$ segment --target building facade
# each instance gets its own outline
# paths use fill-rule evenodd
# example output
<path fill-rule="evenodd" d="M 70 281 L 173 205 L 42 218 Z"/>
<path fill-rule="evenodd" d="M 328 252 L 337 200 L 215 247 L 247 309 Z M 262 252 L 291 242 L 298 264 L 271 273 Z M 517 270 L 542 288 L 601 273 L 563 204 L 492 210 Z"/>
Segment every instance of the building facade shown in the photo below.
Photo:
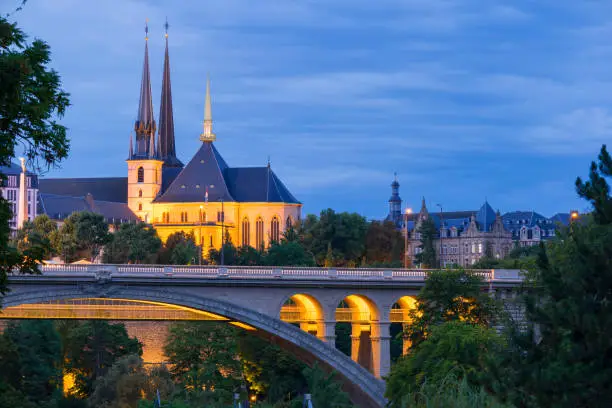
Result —
<path fill-rule="evenodd" d="M 127 162 L 127 178 L 41 179 L 42 202 L 51 208 L 45 212 L 66 216 L 83 205 L 106 216 L 107 220 L 126 221 L 140 220 L 154 226 L 163 242 L 174 232 L 192 233 L 205 252 L 212 248 L 220 248 L 224 237 L 238 246 L 267 247 L 271 242 L 280 240 L 284 231 L 301 218 L 302 204 L 294 197 L 269 165 L 260 167 L 229 167 L 215 146 L 216 136 L 213 132 L 212 107 L 210 81 L 206 81 L 203 128 L 199 138 L 201 145 L 185 166 L 176 154 L 167 30 L 166 38 L 159 121 L 154 116 L 149 67 L 148 37 L 145 37 L 145 49 L 138 111 L 129 142 Z"/>
<path fill-rule="evenodd" d="M 512 233 L 513 240 L 517 243 L 518 246 L 525 247 L 536 245 L 543 241 L 548 240 L 556 236 L 556 232 L 559 227 L 569 225 L 570 217 L 570 213 L 556 213 L 553 217 L 548 218 L 534 211 L 512 211 L 504 214 L 502 217 L 505 228 Z"/>
<path fill-rule="evenodd" d="M 3 174 L 5 178 L 1 181 L 0 190 L 2 197 L 8 201 L 13 215 L 9 222 L 10 229 L 14 231 L 21 227 L 24 221 L 29 220 L 33 220 L 38 214 L 38 176 L 32 172 L 26 170 L 24 159 L 20 165 L 12 163 L 8 166 L 0 166 L 0 174 Z"/>

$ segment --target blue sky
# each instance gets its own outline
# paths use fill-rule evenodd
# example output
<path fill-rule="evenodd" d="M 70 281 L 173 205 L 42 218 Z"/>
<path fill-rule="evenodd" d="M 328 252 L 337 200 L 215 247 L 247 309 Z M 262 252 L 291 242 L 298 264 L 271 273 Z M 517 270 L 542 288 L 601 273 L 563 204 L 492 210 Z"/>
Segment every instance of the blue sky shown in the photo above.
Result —
<path fill-rule="evenodd" d="M 432 209 L 437 202 L 449 210 L 477 209 L 485 198 L 501 211 L 534 209 L 546 215 L 587 207 L 576 195 L 573 186 L 576 175 L 585 175 L 601 144 L 612 141 L 612 16 L 611 1 L 386 0 L 256 0 L 162 1 L 106 0 L 100 3 L 77 0 L 29 0 L 24 10 L 12 16 L 28 34 L 48 41 L 53 53 L 53 67 L 59 71 L 73 104 L 63 121 L 71 139 L 70 157 L 49 177 L 124 176 L 129 137 L 137 109 L 144 43 L 144 19 L 149 18 L 154 108 L 158 113 L 164 48 L 163 23 L 168 17 L 176 137 L 179 157 L 186 163 L 196 151 L 201 130 L 206 72 L 211 74 L 214 124 L 218 148 L 231 166 L 264 165 L 270 155 L 273 169 L 311 213 L 326 208 L 355 211 L 372 218 L 385 216 L 393 173 L 397 171 L 405 204 L 418 209 L 423 195 Z M 1 0 L 10 6 L 17 0 Z"/>

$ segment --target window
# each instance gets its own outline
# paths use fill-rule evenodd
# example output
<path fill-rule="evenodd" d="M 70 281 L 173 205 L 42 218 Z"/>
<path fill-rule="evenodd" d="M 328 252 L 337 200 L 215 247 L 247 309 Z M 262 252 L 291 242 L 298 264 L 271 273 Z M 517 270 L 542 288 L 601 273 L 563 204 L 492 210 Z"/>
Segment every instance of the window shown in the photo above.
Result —
<path fill-rule="evenodd" d="M 31 177 L 27 177 L 27 187 L 30 188 L 31 188 L 31 183 L 32 179 Z"/>
<path fill-rule="evenodd" d="M 142 190 L 139 190 L 138 193 L 138 197 L 142 197 Z"/>
<path fill-rule="evenodd" d="M 256 249 L 260 250 L 261 249 L 263 248 L 264 244 L 264 223 L 262 218 L 261 217 L 256 220 Z"/>
<path fill-rule="evenodd" d="M 286 224 L 285 229 L 287 230 L 291 228 L 293 223 L 291 217 L 292 216 L 288 216 L 286 220 Z"/>
<path fill-rule="evenodd" d="M 472 253 L 476 253 L 476 248 L 477 250 L 476 246 L 476 243 L 472 243 Z"/>
<path fill-rule="evenodd" d="M 11 187 L 16 187 L 17 185 L 17 176 L 13 176 L 8 176 L 8 186 Z"/>
<path fill-rule="evenodd" d="M 467 243 L 465 243 L 464 247 L 464 251 L 466 254 L 469 253 L 469 244 Z"/>
<path fill-rule="evenodd" d="M 201 223 L 205 223 L 206 221 L 206 212 L 204 212 L 200 211 L 199 218 Z"/>
<path fill-rule="evenodd" d="M 181 212 L 181 222 L 184 223 L 188 222 L 188 218 L 187 213 L 188 212 L 185 211 Z"/>
<path fill-rule="evenodd" d="M 278 217 L 274 216 L 271 222 L 271 241 L 274 242 L 279 242 L 280 238 L 280 225 Z"/>
<path fill-rule="evenodd" d="M 139 183 L 143 183 L 144 181 L 144 169 L 142 166 L 138 168 L 137 173 L 137 182 Z"/>
<path fill-rule="evenodd" d="M 220 211 L 218 211 L 217 214 L 217 222 L 224 222 L 224 212 Z"/>
<path fill-rule="evenodd" d="M 250 224 L 249 219 L 245 217 L 242 222 L 242 246 L 249 246 L 250 244 Z"/>
<path fill-rule="evenodd" d="M 483 246 L 482 242 L 479 242 L 478 245 L 478 253 L 482 253 L 483 251 Z"/>
<path fill-rule="evenodd" d="M 165 223 L 169 223 L 169 213 L 167 212 L 163 212 L 162 215 L 162 222 Z"/>
<path fill-rule="evenodd" d="M 213 238 L 212 233 L 209 237 L 209 246 L 212 247 L 214 246 Z"/>
<path fill-rule="evenodd" d="M 138 206 L 138 210 L 141 211 L 142 211 L 142 203 L 139 203 Z"/>
<path fill-rule="evenodd" d="M 158 169 L 155 169 L 154 177 L 154 181 L 157 185 L 158 181 Z"/>

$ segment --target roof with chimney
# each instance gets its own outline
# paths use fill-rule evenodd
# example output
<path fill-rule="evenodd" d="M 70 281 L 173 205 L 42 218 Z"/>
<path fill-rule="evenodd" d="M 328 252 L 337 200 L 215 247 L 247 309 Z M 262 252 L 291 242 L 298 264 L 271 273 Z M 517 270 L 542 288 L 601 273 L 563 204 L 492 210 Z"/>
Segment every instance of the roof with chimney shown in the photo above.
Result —
<path fill-rule="evenodd" d="M 83 197 L 89 194 L 93 195 L 96 199 L 113 202 L 127 203 L 127 177 L 102 177 L 98 178 L 39 178 L 39 189 L 40 193 L 73 197 Z"/>

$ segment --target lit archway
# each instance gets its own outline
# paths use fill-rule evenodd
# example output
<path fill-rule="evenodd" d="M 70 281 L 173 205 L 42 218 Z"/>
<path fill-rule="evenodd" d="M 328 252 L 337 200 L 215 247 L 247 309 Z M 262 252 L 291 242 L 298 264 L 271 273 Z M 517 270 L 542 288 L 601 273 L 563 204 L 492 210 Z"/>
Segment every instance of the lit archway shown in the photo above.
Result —
<path fill-rule="evenodd" d="M 320 326 L 323 320 L 323 310 L 319 301 L 309 294 L 295 294 L 288 298 L 283 304 L 280 309 L 280 318 L 281 320 L 295 325 L 304 331 L 319 337 L 323 337 L 322 329 Z"/>
<path fill-rule="evenodd" d="M 372 372 L 373 366 L 372 347 L 370 338 L 371 322 L 380 320 L 380 313 L 374 302 L 368 298 L 362 295 L 351 294 L 347 296 L 339 303 L 335 313 L 336 319 L 336 345 L 339 350 L 350 356 L 353 360 Z M 350 336 L 350 347 L 348 347 L 347 340 L 347 336 Z"/>
<path fill-rule="evenodd" d="M 390 312 L 389 321 L 391 322 L 390 329 L 390 334 L 392 339 L 391 350 L 391 358 L 393 362 L 401 355 L 407 354 L 411 345 L 409 339 L 400 334 L 405 331 L 406 327 L 411 321 L 411 311 L 417 309 L 417 299 L 413 296 L 402 296 L 393 304 Z"/>

